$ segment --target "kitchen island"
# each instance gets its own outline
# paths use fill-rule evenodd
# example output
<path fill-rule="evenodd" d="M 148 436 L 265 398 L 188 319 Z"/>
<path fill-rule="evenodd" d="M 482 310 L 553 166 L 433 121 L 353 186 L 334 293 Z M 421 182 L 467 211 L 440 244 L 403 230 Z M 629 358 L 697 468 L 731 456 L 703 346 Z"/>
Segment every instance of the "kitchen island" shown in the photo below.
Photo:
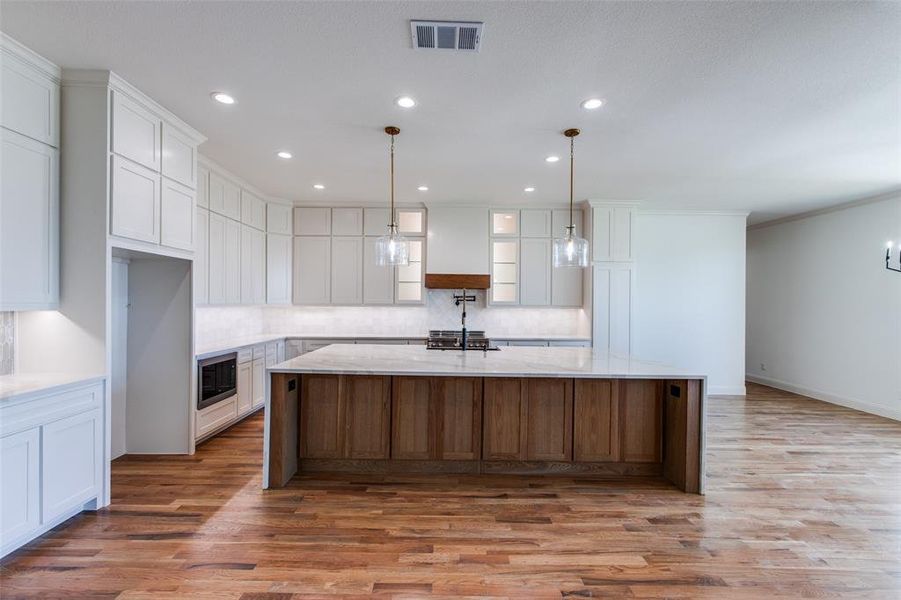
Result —
<path fill-rule="evenodd" d="M 331 345 L 269 368 L 266 402 L 263 487 L 283 487 L 298 471 L 536 474 L 586 475 L 598 480 L 602 477 L 663 477 L 685 492 L 703 493 L 705 376 L 634 358 L 594 352 L 591 348 L 507 347 L 497 351 L 428 350 L 423 346 L 356 345 Z"/>

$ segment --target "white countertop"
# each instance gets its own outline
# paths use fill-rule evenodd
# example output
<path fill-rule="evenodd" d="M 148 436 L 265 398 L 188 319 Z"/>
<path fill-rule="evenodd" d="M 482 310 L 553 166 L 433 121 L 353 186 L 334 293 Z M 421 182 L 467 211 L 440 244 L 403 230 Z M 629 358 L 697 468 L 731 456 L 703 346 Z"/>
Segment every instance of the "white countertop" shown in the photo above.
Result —
<path fill-rule="evenodd" d="M 381 340 L 408 339 L 425 340 L 428 335 L 378 335 L 369 333 L 356 335 L 332 335 L 319 333 L 315 334 L 306 333 L 304 334 L 279 333 L 275 334 L 262 334 L 250 336 L 240 336 L 207 344 L 198 345 L 195 349 L 195 358 L 199 360 L 225 353 L 232 352 L 245 347 L 285 339 L 332 340 Z M 489 336 L 492 340 L 513 341 L 535 340 L 560 341 L 589 342 L 590 337 L 568 336 L 539 336 L 516 335 L 512 336 Z"/>
<path fill-rule="evenodd" d="M 664 379 L 668 378 L 705 379 L 704 375 L 689 372 L 660 363 L 596 352 L 589 348 L 561 347 L 503 347 L 497 351 L 488 351 L 429 350 L 423 345 L 375 345 L 371 344 L 339 345 L 335 344 L 273 366 L 268 371 L 302 373 L 397 375 L 446 376 L 626 378 Z"/>
<path fill-rule="evenodd" d="M 99 375 L 63 373 L 22 373 L 18 374 L 0 376 L 0 401 L 59 390 L 74 385 L 103 380 L 105 376 Z"/>

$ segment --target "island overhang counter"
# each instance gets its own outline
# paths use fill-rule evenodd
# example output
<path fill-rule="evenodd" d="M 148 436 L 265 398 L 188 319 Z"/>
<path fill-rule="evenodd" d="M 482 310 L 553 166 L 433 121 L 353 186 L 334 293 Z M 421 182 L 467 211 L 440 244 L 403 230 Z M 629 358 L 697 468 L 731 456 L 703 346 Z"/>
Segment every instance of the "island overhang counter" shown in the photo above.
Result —
<path fill-rule="evenodd" d="M 543 347 L 505 347 L 498 351 L 427 350 L 423 345 L 332 345 L 270 367 L 266 395 L 263 487 L 284 487 L 298 471 L 538 474 L 602 477 L 661 477 L 685 492 L 704 493 L 704 425 L 706 377 L 657 363 L 597 352 L 589 348 Z"/>

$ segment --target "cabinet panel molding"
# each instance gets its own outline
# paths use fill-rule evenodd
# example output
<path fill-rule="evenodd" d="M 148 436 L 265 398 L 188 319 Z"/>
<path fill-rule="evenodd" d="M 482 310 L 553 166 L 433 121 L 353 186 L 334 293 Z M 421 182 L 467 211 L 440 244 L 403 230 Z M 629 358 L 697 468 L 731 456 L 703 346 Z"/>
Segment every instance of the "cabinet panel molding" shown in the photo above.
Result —
<path fill-rule="evenodd" d="M 194 238 L 195 226 L 195 206 L 194 191 L 186 186 L 163 178 L 162 183 L 160 210 L 160 243 L 169 247 L 186 250 L 194 250 L 195 242 Z"/>
<path fill-rule="evenodd" d="M 619 400 L 615 381 L 603 379 L 592 380 L 578 379 L 575 383 L 574 412 L 574 460 L 588 462 L 615 462 L 620 460 L 620 433 Z"/>
<path fill-rule="evenodd" d="M 41 453 L 42 459 L 42 521 L 49 521 L 63 514 L 75 506 L 97 496 L 100 490 L 103 467 L 103 423 L 100 409 L 96 409 L 46 424 L 42 429 Z"/>
<path fill-rule="evenodd" d="M 160 243 L 161 180 L 159 174 L 145 167 L 118 156 L 112 156 L 111 222 L 111 234 L 140 241 Z"/>
<path fill-rule="evenodd" d="M 526 456 L 526 405 L 522 397 L 522 380 L 515 378 L 487 378 L 484 383 L 484 396 L 483 400 L 484 410 L 483 439 L 483 460 L 524 460 Z"/>
<path fill-rule="evenodd" d="M 112 127 L 112 151 L 158 173 L 161 169 L 161 133 L 162 122 L 159 117 L 134 100 L 118 91 L 113 91 Z"/>
<path fill-rule="evenodd" d="M 620 454 L 624 462 L 660 462 L 662 458 L 662 382 L 647 380 L 617 380 L 620 401 L 619 405 L 622 449 Z"/>
<path fill-rule="evenodd" d="M 527 421 L 526 450 L 526 459 L 532 460 L 570 461 L 572 457 L 572 431 L 573 379 L 536 378 L 524 380 Z"/>

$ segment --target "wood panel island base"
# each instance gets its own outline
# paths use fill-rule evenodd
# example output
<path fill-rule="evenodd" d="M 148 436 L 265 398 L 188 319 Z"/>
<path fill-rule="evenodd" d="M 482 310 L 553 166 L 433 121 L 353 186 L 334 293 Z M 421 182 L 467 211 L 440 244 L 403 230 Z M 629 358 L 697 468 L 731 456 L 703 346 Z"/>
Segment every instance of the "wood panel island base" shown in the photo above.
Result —
<path fill-rule="evenodd" d="M 299 471 L 443 473 L 550 474 L 628 477 L 663 477 L 685 492 L 703 493 L 705 378 L 654 363 L 596 353 L 586 348 L 508 347 L 496 352 L 439 351 L 417 346 L 333 345 L 271 367 L 265 426 L 263 487 L 283 487 Z"/>

